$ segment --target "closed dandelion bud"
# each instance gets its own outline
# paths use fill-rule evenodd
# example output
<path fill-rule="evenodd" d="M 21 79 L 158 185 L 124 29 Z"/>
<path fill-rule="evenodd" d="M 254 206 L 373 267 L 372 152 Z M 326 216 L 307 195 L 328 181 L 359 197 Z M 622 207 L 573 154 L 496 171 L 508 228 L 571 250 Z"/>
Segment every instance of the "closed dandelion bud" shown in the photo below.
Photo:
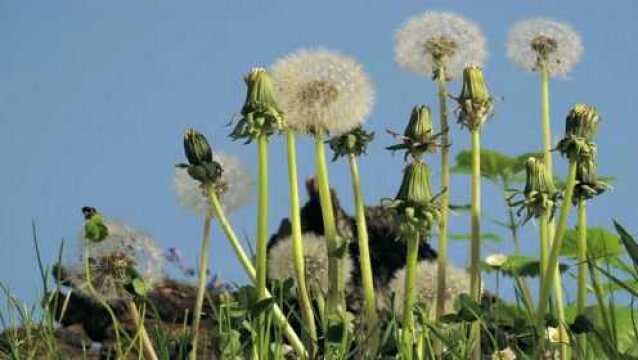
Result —
<path fill-rule="evenodd" d="M 566 119 L 566 127 L 565 132 L 567 136 L 571 135 L 577 137 L 583 138 L 587 140 L 592 140 L 597 131 L 600 118 L 598 111 L 592 106 L 584 104 L 576 104 L 570 111 Z"/>
<path fill-rule="evenodd" d="M 405 201 L 403 202 L 414 204 L 425 203 L 431 200 L 432 196 L 429 175 L 429 170 L 426 164 L 421 161 L 414 161 L 405 168 L 402 182 L 395 199 Z"/>
<path fill-rule="evenodd" d="M 262 68 L 254 68 L 244 78 L 247 88 L 247 93 L 245 102 L 241 111 L 242 117 L 230 135 L 234 140 L 245 138 L 247 143 L 260 136 L 269 136 L 282 129 L 283 125 L 283 118 L 275 100 L 273 93 L 273 87 L 272 82 L 266 70 Z"/>
<path fill-rule="evenodd" d="M 184 135 L 184 150 L 189 163 L 192 165 L 200 165 L 206 162 L 212 162 L 212 150 L 207 140 L 204 135 L 194 129 L 188 129 Z"/>
<path fill-rule="evenodd" d="M 108 229 L 104 223 L 104 220 L 101 214 L 98 213 L 95 208 L 89 206 L 81 208 L 85 218 L 85 222 L 84 227 L 85 238 L 93 242 L 99 242 L 105 239 L 108 235 Z"/>
<path fill-rule="evenodd" d="M 526 180 L 525 195 L 528 197 L 535 193 L 551 193 L 555 191 L 555 188 L 552 179 L 548 175 L 544 164 L 542 160 L 531 157 L 527 160 L 526 167 Z"/>
<path fill-rule="evenodd" d="M 407 127 L 404 132 L 404 136 L 413 139 L 417 141 L 424 141 L 431 136 L 433 128 L 431 116 L 431 111 L 429 107 L 424 105 L 418 105 L 413 108 Z"/>
<path fill-rule="evenodd" d="M 367 146 L 374 138 L 374 132 L 367 132 L 360 126 L 342 135 L 334 137 L 329 141 L 330 148 L 334 152 L 333 161 L 337 160 L 339 157 L 351 154 L 358 156 L 366 153 Z"/>
<path fill-rule="evenodd" d="M 537 218 L 548 212 L 551 218 L 555 211 L 560 194 L 556 189 L 554 185 L 553 180 L 549 175 L 542 160 L 531 157 L 526 161 L 526 184 L 523 192 L 517 191 L 507 200 L 510 207 L 518 207 L 517 215 L 521 216 L 524 211 L 526 216 L 522 222 L 526 222 L 532 218 Z M 514 201 L 513 199 L 518 195 L 522 195 L 522 200 Z"/>
<path fill-rule="evenodd" d="M 589 200 L 601 194 L 611 187 L 605 182 L 598 179 L 597 172 L 597 159 L 596 151 L 594 151 L 591 156 L 583 158 L 577 163 L 576 182 L 574 187 L 573 204 L 576 205 L 581 200 Z"/>
<path fill-rule="evenodd" d="M 459 104 L 459 122 L 471 130 L 478 130 L 491 112 L 493 108 L 492 99 L 490 95 L 482 72 L 480 68 L 476 66 L 469 66 L 464 69 L 463 76 L 463 85 L 461 93 L 457 100 Z"/>

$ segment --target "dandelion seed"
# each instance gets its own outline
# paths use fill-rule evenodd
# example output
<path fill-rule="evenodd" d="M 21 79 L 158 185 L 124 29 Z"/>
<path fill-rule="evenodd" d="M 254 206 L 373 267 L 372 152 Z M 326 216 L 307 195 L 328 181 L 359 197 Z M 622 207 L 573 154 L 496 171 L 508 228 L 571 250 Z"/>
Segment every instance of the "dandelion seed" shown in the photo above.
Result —
<path fill-rule="evenodd" d="M 305 233 L 303 236 L 303 247 L 306 276 L 311 287 L 319 287 L 324 294 L 327 293 L 329 287 L 328 264 L 328 257 L 325 237 L 310 233 Z M 290 278 L 295 279 L 295 275 L 294 264 L 292 254 L 292 238 L 288 237 L 279 241 L 269 250 L 268 275 L 270 279 L 284 280 Z M 344 258 L 344 271 L 346 284 L 350 282 L 352 266 L 352 260 L 347 252 Z"/>
<path fill-rule="evenodd" d="M 437 263 L 428 261 L 422 261 L 417 264 L 415 293 L 417 294 L 417 304 L 423 304 L 430 308 L 434 306 L 436 300 L 437 282 Z M 470 279 L 468 273 L 464 270 L 451 265 L 447 265 L 446 272 L 446 287 L 444 313 L 450 313 L 454 311 L 454 304 L 457 298 L 461 293 L 470 293 Z M 405 268 L 399 270 L 389 284 L 389 292 L 395 294 L 394 310 L 398 315 L 403 313 L 403 300 L 405 293 L 405 277 L 406 273 Z"/>
<path fill-rule="evenodd" d="M 441 61 L 445 65 L 447 77 L 456 78 L 461 76 L 464 67 L 468 64 L 479 66 L 483 64 L 487 56 L 486 41 L 478 26 L 464 17 L 449 12 L 426 12 L 426 13 L 412 17 L 405 24 L 397 33 L 395 37 L 395 61 L 404 69 L 427 76 L 433 75 L 437 68 L 437 62 Z"/>
<path fill-rule="evenodd" d="M 581 37 L 572 27 L 567 24 L 544 18 L 533 18 L 515 24 L 509 35 L 507 45 L 507 53 L 514 63 L 529 71 L 538 71 L 543 63 L 550 75 L 565 76 L 581 58 L 583 51 L 583 47 Z"/>
<path fill-rule="evenodd" d="M 301 49 L 278 60 L 272 67 L 271 74 L 275 87 L 276 99 L 284 114 L 288 126 L 295 130 L 303 132 L 328 132 L 332 135 L 337 136 L 349 131 L 362 124 L 371 111 L 374 101 L 374 90 L 371 81 L 359 63 L 352 58 L 327 50 L 315 50 Z"/>
<path fill-rule="evenodd" d="M 92 284 L 98 295 L 107 301 L 111 301 L 121 299 L 127 296 L 124 286 L 128 285 L 132 279 L 132 274 L 142 279 L 147 287 L 151 288 L 164 278 L 163 266 L 164 262 L 164 254 L 149 235 L 134 229 L 122 223 L 110 220 L 104 220 L 108 230 L 108 236 L 102 241 L 97 243 L 85 240 L 84 230 L 80 235 L 81 245 L 81 254 L 88 252 Z M 74 288 L 90 295 L 83 266 L 83 258 L 79 263 L 70 270 L 70 280 Z"/>
<path fill-rule="evenodd" d="M 249 202 L 251 194 L 252 181 L 246 169 L 239 159 L 216 151 L 215 156 L 215 160 L 221 164 L 223 171 L 219 182 L 218 189 L 220 192 L 220 199 L 225 211 L 229 212 L 237 209 Z M 205 215 L 209 208 L 209 203 L 199 181 L 195 180 L 188 174 L 187 169 L 175 167 L 174 188 L 180 205 L 199 215 Z"/>

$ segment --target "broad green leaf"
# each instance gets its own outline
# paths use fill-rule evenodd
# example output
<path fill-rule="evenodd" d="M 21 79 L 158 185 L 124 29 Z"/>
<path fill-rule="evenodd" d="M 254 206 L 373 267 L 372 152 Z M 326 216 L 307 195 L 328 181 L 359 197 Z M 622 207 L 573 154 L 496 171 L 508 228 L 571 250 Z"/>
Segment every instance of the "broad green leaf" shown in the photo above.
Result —
<path fill-rule="evenodd" d="M 257 317 L 263 313 L 267 312 L 268 311 L 273 307 L 275 302 L 273 298 L 269 297 L 258 301 L 253 305 L 252 305 L 250 309 L 252 317 Z"/>
<path fill-rule="evenodd" d="M 512 169 L 515 163 L 515 159 L 493 150 L 485 149 L 481 149 L 481 176 L 493 182 L 499 182 L 501 179 L 506 178 L 513 174 Z M 471 174 L 471 151 L 465 150 L 459 153 L 456 157 L 456 163 L 451 172 L 466 174 Z"/>
<path fill-rule="evenodd" d="M 513 161 L 512 169 L 512 173 L 515 174 L 522 172 L 526 169 L 526 163 L 529 158 L 532 157 L 539 159 L 543 159 L 545 153 L 541 152 L 528 152 L 517 156 Z M 523 177 L 523 182 L 525 181 Z"/>
<path fill-rule="evenodd" d="M 495 233 L 489 232 L 485 232 L 487 233 L 481 233 L 481 240 L 484 241 L 494 243 L 501 243 L 503 240 L 501 236 Z M 449 233 L 449 238 L 453 240 L 470 240 L 471 238 L 471 234 L 469 233 L 451 233 L 450 235 Z"/>
<path fill-rule="evenodd" d="M 517 275 L 523 277 L 538 277 L 540 273 L 540 260 L 531 257 L 519 255 L 508 255 L 508 259 L 500 268 L 500 272 L 508 276 L 512 276 Z M 489 272 L 493 272 L 497 269 L 483 262 L 482 263 L 482 270 Z M 559 264 L 559 269 L 561 273 L 567 271 L 568 266 L 564 264 Z"/>
<path fill-rule="evenodd" d="M 623 243 L 633 262 L 634 262 L 634 266 L 638 267 L 638 244 L 634 238 L 618 223 L 614 220 L 614 225 L 617 231 L 620 236 Z"/>
<path fill-rule="evenodd" d="M 621 254 L 623 250 L 619 237 L 610 231 L 600 227 L 591 227 L 587 229 L 587 249 L 589 254 L 596 259 L 600 259 Z M 569 229 L 565 234 L 560 255 L 568 257 L 577 258 L 578 256 L 578 229 Z"/>

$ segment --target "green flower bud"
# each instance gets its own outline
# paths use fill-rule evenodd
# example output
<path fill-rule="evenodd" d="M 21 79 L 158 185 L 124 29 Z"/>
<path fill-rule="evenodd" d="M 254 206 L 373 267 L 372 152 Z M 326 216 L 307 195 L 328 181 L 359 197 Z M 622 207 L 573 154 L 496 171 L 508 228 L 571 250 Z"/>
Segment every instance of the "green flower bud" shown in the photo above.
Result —
<path fill-rule="evenodd" d="M 566 119 L 566 125 L 565 134 L 568 136 L 573 136 L 583 138 L 592 141 L 597 131 L 600 119 L 598 111 L 592 106 L 584 104 L 576 104 L 570 111 Z"/>
<path fill-rule="evenodd" d="M 84 231 L 84 237 L 88 240 L 95 242 L 99 242 L 105 239 L 108 235 L 108 229 L 104 222 L 103 216 L 97 212 L 95 208 L 89 206 L 81 208 L 85 218 Z"/>
<path fill-rule="evenodd" d="M 400 138 L 401 142 L 385 148 L 392 151 L 401 150 L 406 150 L 406 157 L 411 154 L 414 159 L 419 159 L 425 153 L 435 151 L 438 145 L 435 141 L 440 134 L 433 134 L 433 128 L 430 107 L 423 105 L 417 105 L 412 110 L 408 124 L 402 137 L 392 131 L 388 131 L 396 137 Z"/>
<path fill-rule="evenodd" d="M 184 150 L 189 163 L 192 165 L 199 165 L 206 162 L 212 162 L 212 150 L 205 136 L 194 129 L 188 129 L 184 135 Z"/>
<path fill-rule="evenodd" d="M 260 136 L 270 136 L 283 128 L 283 119 L 282 114 L 275 101 L 272 82 L 266 70 L 262 68 L 254 68 L 244 78 L 247 88 L 247 93 L 245 102 L 241 111 L 242 117 L 230 135 L 234 139 L 246 139 L 246 143 L 250 143 L 254 139 Z"/>
<path fill-rule="evenodd" d="M 476 66 L 469 66 L 464 69 L 463 76 L 463 86 L 460 94 L 457 100 L 459 105 L 459 122 L 471 130 L 479 130 L 488 115 L 490 115 L 493 109 L 493 102 L 486 84 L 484 78 L 483 74 L 480 68 Z"/>
<path fill-rule="evenodd" d="M 526 178 L 525 195 L 529 198 L 535 193 L 552 193 L 556 191 L 556 189 L 550 176 L 548 176 L 545 166 L 542 160 L 531 157 L 526 161 Z"/>
<path fill-rule="evenodd" d="M 583 158 L 577 163 L 576 182 L 574 187 L 573 204 L 576 205 L 581 200 L 588 200 L 605 192 L 605 191 L 611 187 L 605 182 L 598 179 L 597 172 L 597 156 L 595 150 L 592 155 L 593 156 Z"/>
<path fill-rule="evenodd" d="M 521 216 L 525 211 L 524 223 L 528 221 L 532 218 L 538 218 L 549 211 L 550 217 L 552 217 L 556 209 L 560 194 L 556 189 L 552 178 L 550 177 L 542 160 L 531 157 L 526 161 L 526 184 L 523 192 L 517 191 L 507 199 L 510 207 L 518 207 L 517 215 Z M 518 201 L 512 200 L 518 195 L 522 195 L 523 199 Z"/>
<path fill-rule="evenodd" d="M 358 156 L 366 153 L 367 146 L 374 138 L 374 132 L 367 132 L 360 126 L 342 135 L 333 138 L 329 141 L 330 149 L 334 152 L 333 161 L 337 160 L 339 157 L 351 154 Z"/>
<path fill-rule="evenodd" d="M 416 204 L 429 202 L 432 198 L 432 195 L 429 176 L 429 170 L 426 164 L 421 161 L 414 161 L 405 168 L 402 182 L 399 190 L 395 198 L 396 200 L 400 200 L 410 204 Z"/>

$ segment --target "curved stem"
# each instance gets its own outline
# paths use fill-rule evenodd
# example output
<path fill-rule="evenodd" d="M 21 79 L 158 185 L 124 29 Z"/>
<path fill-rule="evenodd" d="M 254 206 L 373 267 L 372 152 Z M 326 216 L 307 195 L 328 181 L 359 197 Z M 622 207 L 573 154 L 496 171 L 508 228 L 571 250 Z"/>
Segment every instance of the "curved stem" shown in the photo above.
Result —
<path fill-rule="evenodd" d="M 481 183 L 480 172 L 480 129 L 471 130 L 471 144 L 472 158 L 471 169 L 472 173 L 471 184 L 471 245 L 470 268 L 470 289 L 472 298 L 479 304 L 481 300 L 480 256 L 480 227 L 481 205 L 481 191 L 480 187 Z M 472 352 L 472 359 L 480 360 L 481 354 L 481 345 L 480 324 L 476 320 L 472 325 L 472 338 L 474 341 L 474 348 Z"/>
<path fill-rule="evenodd" d="M 561 278 L 556 276 L 558 271 L 558 259 L 564 235 L 567 229 L 567 222 L 572 203 L 573 191 L 575 182 L 576 170 L 576 161 L 570 161 L 565 194 L 561 207 L 558 224 L 551 247 L 546 268 L 542 269 L 543 273 L 543 278 L 548 280 L 543 283 L 543 285 L 540 290 L 536 322 L 538 334 L 541 338 L 544 336 L 544 320 L 547 303 L 549 299 L 549 295 L 552 285 L 556 285 L 556 280 Z"/>
<path fill-rule="evenodd" d="M 314 347 L 317 340 L 317 335 L 314 314 L 306 282 L 303 245 L 300 214 L 296 152 L 295 135 L 292 130 L 287 130 L 287 137 L 288 169 L 290 195 L 290 214 L 292 233 L 292 250 L 297 283 L 297 295 L 299 299 L 304 324 L 308 334 L 309 339 L 307 346 L 312 356 L 314 353 Z"/>
<path fill-rule="evenodd" d="M 252 282 L 256 284 L 256 271 L 250 259 L 247 255 L 227 218 L 216 193 L 214 192 L 209 192 L 208 199 L 212 206 L 216 217 L 235 252 L 238 259 Z M 273 315 L 277 324 L 282 327 L 285 335 L 288 340 L 300 359 L 307 359 L 308 354 L 303 344 L 289 323 L 285 315 L 277 304 L 273 305 Z M 267 289 L 265 295 L 271 296 Z"/>
<path fill-rule="evenodd" d="M 447 97 L 448 99 L 445 68 L 442 64 L 438 68 L 437 84 L 440 116 L 441 146 L 441 190 L 444 191 L 441 195 L 440 199 L 441 211 L 440 217 L 438 222 L 439 226 L 437 268 L 437 288 L 436 317 L 437 319 L 444 315 L 446 286 L 447 253 L 448 241 L 448 220 L 450 184 L 449 165 L 449 133 L 448 118 Z"/>
<path fill-rule="evenodd" d="M 317 175 L 317 180 L 325 235 L 327 243 L 328 259 L 329 288 L 327 296 L 327 319 L 338 316 L 344 307 L 343 301 L 344 279 L 341 251 L 343 251 L 337 232 L 331 193 L 329 184 L 323 136 L 319 131 L 315 136 L 315 163 Z"/>
<path fill-rule="evenodd" d="M 412 359 L 412 357 L 414 346 L 414 322 L 413 313 L 416 297 L 415 291 L 416 275 L 416 269 L 418 258 L 418 250 L 419 234 L 415 232 L 407 241 L 407 257 L 406 262 L 405 289 L 403 315 L 403 330 L 402 334 L 403 352 L 406 359 Z"/>
<path fill-rule="evenodd" d="M 123 356 L 122 351 L 121 345 L 120 330 L 119 322 L 113 310 L 110 306 L 98 293 L 94 287 L 92 283 L 90 266 L 89 255 L 88 249 L 84 249 L 84 269 L 87 283 L 87 287 L 89 292 L 96 301 L 106 310 L 110 317 L 113 325 L 113 329 L 116 337 L 116 353 L 119 358 Z"/>
<path fill-rule="evenodd" d="M 212 210 L 209 209 L 205 217 L 204 222 L 202 240 L 200 251 L 199 267 L 198 272 L 198 278 L 199 282 L 196 297 L 195 307 L 193 312 L 192 335 L 193 337 L 191 342 L 192 348 L 190 354 L 190 358 L 194 360 L 196 359 L 198 346 L 200 322 L 202 310 L 206 288 L 209 257 L 210 249 L 210 239 L 212 216 Z M 207 185 L 206 192 L 213 192 L 214 190 L 212 185 Z"/>
<path fill-rule="evenodd" d="M 365 301 L 365 305 L 367 330 L 370 335 L 370 340 L 366 346 L 373 355 L 378 345 L 378 337 L 377 324 L 378 320 L 371 263 L 368 242 L 368 238 L 367 225 L 365 217 L 365 210 L 361 184 L 358 166 L 356 158 L 354 154 L 349 154 L 348 157 L 352 178 L 352 183 L 356 213 L 356 220 L 361 278 Z"/>
<path fill-rule="evenodd" d="M 144 321 L 140 316 L 139 312 L 133 300 L 128 301 L 129 312 L 134 322 L 138 328 L 143 348 L 145 352 L 149 359 L 154 360 L 158 360 L 158 357 L 155 351 L 152 343 L 145 328 Z"/>
<path fill-rule="evenodd" d="M 587 220 L 586 199 L 579 199 L 578 206 L 578 275 L 577 298 L 577 314 L 584 314 L 586 304 L 587 284 Z M 577 341 L 579 351 L 586 357 L 586 336 L 578 336 Z"/>

